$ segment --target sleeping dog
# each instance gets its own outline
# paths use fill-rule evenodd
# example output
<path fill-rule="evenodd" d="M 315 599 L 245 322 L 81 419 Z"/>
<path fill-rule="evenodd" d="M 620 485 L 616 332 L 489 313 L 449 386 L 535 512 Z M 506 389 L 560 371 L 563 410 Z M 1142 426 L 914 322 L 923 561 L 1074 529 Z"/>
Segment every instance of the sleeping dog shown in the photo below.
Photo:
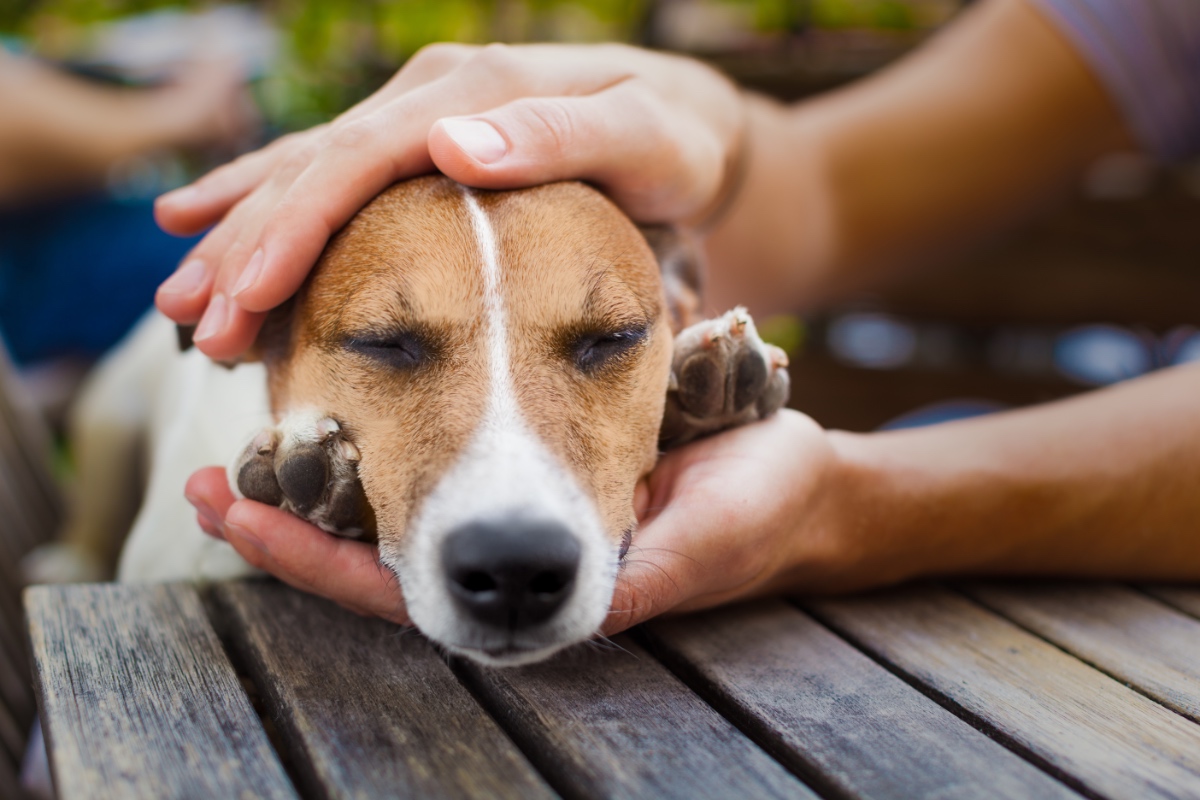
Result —
<path fill-rule="evenodd" d="M 151 416 L 152 469 L 141 511 L 120 557 L 120 580 L 215 579 L 251 572 L 228 546 L 200 534 L 180 491 L 187 474 L 202 465 L 235 456 L 228 473 L 237 494 L 286 509 L 334 534 L 376 539 L 380 561 L 397 575 L 414 625 L 449 651 L 497 666 L 531 662 L 593 635 L 606 617 L 618 569 L 635 531 L 634 488 L 654 465 L 660 449 L 771 414 L 787 401 L 788 381 L 784 352 L 760 341 L 750 316 L 740 308 L 712 320 L 700 320 L 696 263 L 687 241 L 668 230 L 641 231 L 598 192 L 579 183 L 562 183 L 511 192 L 473 192 L 437 175 L 397 184 L 376 198 L 331 241 L 307 282 L 293 299 L 270 315 L 251 354 L 256 363 L 224 371 L 193 350 L 168 367 L 169 325 L 151 321 L 101 371 L 85 397 L 80 446 L 85 485 L 90 461 L 104 461 L 100 480 L 127 477 L 131 470 L 112 466 L 113 452 L 131 452 L 128 431 Z M 104 554 L 95 527 L 113 514 L 91 508 L 85 495 L 66 540 L 75 553 Z"/>

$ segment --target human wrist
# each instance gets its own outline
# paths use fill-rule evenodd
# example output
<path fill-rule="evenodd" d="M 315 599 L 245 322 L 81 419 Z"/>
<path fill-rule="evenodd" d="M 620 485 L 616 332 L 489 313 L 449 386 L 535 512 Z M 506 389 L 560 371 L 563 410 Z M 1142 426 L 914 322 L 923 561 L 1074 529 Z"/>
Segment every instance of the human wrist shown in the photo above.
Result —
<path fill-rule="evenodd" d="M 836 512 L 838 534 L 846 560 L 842 568 L 847 582 L 855 588 L 887 585 L 917 578 L 951 574 L 970 569 L 980 550 L 960 534 L 964 529 L 960 515 L 961 476 L 954 476 L 938 468 L 935 449 L 926 448 L 920 436 L 832 431 L 828 433 L 835 457 L 840 512 Z"/>

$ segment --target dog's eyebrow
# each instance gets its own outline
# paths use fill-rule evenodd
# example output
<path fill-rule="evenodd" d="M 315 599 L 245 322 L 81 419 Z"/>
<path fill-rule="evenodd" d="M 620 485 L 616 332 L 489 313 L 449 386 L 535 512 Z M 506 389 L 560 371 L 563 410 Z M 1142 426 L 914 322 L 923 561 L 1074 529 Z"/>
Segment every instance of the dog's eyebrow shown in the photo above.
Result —
<path fill-rule="evenodd" d="M 365 329 L 385 330 L 408 327 L 406 323 L 410 320 L 416 320 L 418 316 L 416 308 L 406 295 L 406 287 L 401 278 L 401 286 L 394 291 L 388 293 L 382 314 L 372 314 L 377 319 L 367 322 L 351 319 L 351 312 L 360 308 L 355 294 L 345 294 L 339 300 L 330 326 L 321 331 L 321 340 L 327 344 L 338 346 L 347 334 Z"/>
<path fill-rule="evenodd" d="M 645 298 L 614 270 L 602 268 L 591 270 L 587 283 L 587 293 L 584 300 L 583 311 L 588 318 L 597 320 L 628 321 L 631 316 L 636 316 L 651 326 L 657 321 L 658 311 L 658 304 L 649 298 Z M 636 303 L 636 308 L 630 308 L 629 299 Z M 619 292 L 613 292 L 614 288 L 619 288 Z"/>

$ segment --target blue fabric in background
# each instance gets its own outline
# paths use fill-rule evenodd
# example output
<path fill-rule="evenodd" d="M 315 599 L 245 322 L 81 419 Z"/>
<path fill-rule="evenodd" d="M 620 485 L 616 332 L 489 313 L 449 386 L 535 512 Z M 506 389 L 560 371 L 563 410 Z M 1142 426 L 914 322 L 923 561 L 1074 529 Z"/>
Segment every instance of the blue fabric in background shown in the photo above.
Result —
<path fill-rule="evenodd" d="M 24 365 L 64 356 L 96 358 L 119 340 L 152 304 L 155 289 L 199 238 L 178 239 L 162 232 L 153 220 L 151 200 L 117 201 L 101 196 L 0 214 L 0 330 L 17 364 Z"/>

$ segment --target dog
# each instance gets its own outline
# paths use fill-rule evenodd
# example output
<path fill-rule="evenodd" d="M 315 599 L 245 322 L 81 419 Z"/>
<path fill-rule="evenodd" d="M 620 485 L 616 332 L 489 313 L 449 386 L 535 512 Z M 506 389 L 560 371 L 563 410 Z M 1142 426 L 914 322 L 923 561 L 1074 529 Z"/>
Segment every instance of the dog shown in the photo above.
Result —
<path fill-rule="evenodd" d="M 152 468 L 141 509 L 120 555 L 119 580 L 226 579 L 253 572 L 226 544 L 203 536 L 180 492 L 188 473 L 234 456 L 228 471 L 235 494 L 282 508 L 334 534 L 377 541 L 380 562 L 396 574 L 414 625 L 446 651 L 497 666 L 531 663 L 596 634 L 608 611 L 616 577 L 636 530 L 634 487 L 654 466 L 661 449 L 765 417 L 785 404 L 789 390 L 786 355 L 760 339 L 750 316 L 740 307 L 713 319 L 701 319 L 697 247 L 671 229 L 639 229 L 597 190 L 572 181 L 507 192 L 469 190 L 437 175 L 396 184 L 377 197 L 333 238 L 302 289 L 268 317 L 246 364 L 225 370 L 194 351 L 174 356 L 170 325 L 150 319 L 102 369 L 84 396 L 79 424 L 82 473 L 97 461 L 108 481 L 128 476 L 135 430 L 149 420 Z M 98 561 L 106 552 L 93 528 L 116 512 L 89 510 L 84 500 L 64 547 Z"/>

